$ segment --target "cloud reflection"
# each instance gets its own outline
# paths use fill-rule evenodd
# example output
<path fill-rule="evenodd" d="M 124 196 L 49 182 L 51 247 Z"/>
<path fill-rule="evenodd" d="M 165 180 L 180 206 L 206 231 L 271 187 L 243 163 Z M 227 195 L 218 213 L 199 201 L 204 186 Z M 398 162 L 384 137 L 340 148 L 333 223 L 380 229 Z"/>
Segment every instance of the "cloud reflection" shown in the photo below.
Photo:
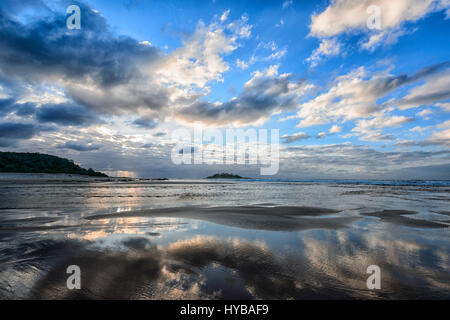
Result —
<path fill-rule="evenodd" d="M 198 236 L 185 240 L 175 241 L 165 247 L 152 242 L 148 237 L 134 236 L 121 239 L 121 246 L 106 249 L 93 246 L 94 242 L 73 240 L 63 241 L 43 241 L 33 244 L 22 245 L 26 253 L 21 257 L 33 261 L 32 266 L 40 271 L 37 275 L 39 281 L 18 278 L 11 286 L 20 287 L 23 281 L 35 284 L 26 297 L 45 299 L 216 299 L 224 298 L 247 299 L 283 299 L 388 298 L 448 298 L 450 294 L 448 270 L 449 264 L 448 252 L 439 249 L 430 251 L 426 245 L 407 240 L 396 240 L 386 234 L 370 233 L 360 236 L 344 231 L 325 231 L 322 237 L 315 237 L 310 234 L 300 233 L 302 243 L 293 251 L 275 250 L 262 241 L 251 241 L 238 238 L 223 238 L 208 236 Z M 380 265 L 382 272 L 382 291 L 370 291 L 366 289 L 366 267 L 371 264 Z M 71 264 L 79 265 L 82 272 L 82 289 L 73 291 L 66 289 L 66 277 L 65 268 Z M 27 268 L 22 265 L 21 270 L 26 274 Z M 0 273 L 0 279 L 5 279 L 4 273 Z"/>

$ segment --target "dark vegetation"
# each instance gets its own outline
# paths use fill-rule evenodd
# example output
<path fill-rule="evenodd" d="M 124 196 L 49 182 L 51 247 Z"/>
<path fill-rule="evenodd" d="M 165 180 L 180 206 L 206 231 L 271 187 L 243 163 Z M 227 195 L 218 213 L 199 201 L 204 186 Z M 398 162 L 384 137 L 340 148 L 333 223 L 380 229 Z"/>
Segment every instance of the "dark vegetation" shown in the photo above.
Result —
<path fill-rule="evenodd" d="M 77 165 L 71 160 L 50 155 L 37 153 L 26 153 L 4 152 L 0 152 L 0 172 L 32 173 L 60 173 L 84 175 L 99 177 L 108 177 L 105 173 L 97 172 L 90 168 L 88 169 L 84 169 Z"/>
<path fill-rule="evenodd" d="M 249 179 L 241 176 L 228 173 L 218 173 L 211 176 L 208 176 L 207 179 Z"/>

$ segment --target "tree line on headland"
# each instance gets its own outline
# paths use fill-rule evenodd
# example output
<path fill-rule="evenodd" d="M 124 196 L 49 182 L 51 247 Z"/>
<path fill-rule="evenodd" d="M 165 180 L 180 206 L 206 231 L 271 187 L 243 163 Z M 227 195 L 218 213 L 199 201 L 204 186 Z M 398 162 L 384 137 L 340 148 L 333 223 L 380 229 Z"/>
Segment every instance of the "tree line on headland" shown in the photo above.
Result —
<path fill-rule="evenodd" d="M 107 175 L 101 172 L 97 172 L 92 169 L 93 168 L 85 169 L 76 164 L 71 160 L 46 154 L 34 153 L 0 152 L 0 172 L 32 173 L 60 173 L 84 175 L 99 177 L 108 177 Z"/>

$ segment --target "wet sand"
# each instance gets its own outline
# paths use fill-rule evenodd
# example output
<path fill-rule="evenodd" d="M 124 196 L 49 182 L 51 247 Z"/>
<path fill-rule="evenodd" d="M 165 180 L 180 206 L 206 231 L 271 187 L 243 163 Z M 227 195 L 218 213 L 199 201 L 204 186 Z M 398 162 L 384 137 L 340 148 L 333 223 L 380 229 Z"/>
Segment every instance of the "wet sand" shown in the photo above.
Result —
<path fill-rule="evenodd" d="M 95 215 L 84 218 L 90 220 L 111 219 L 137 217 L 167 217 L 184 218 L 207 221 L 228 226 L 241 228 L 274 231 L 295 231 L 311 229 L 337 229 L 346 227 L 351 223 L 358 219 L 358 217 L 337 217 L 335 216 L 317 219 L 313 217 L 333 215 L 340 211 L 326 208 L 279 206 L 275 207 L 259 206 L 246 206 L 230 207 L 183 207 L 133 211 L 111 214 Z"/>
<path fill-rule="evenodd" d="M 423 219 L 404 217 L 407 215 L 413 215 L 417 214 L 417 212 L 405 210 L 384 210 L 379 212 L 365 213 L 362 215 L 377 217 L 384 221 L 405 226 L 417 228 L 446 228 L 450 227 L 446 224 L 432 221 L 422 220 Z"/>

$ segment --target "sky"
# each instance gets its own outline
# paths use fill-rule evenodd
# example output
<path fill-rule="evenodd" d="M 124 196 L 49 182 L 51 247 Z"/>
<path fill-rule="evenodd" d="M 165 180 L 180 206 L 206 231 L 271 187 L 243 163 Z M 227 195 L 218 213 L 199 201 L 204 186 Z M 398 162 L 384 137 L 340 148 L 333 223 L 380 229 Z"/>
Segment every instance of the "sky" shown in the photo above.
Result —
<path fill-rule="evenodd" d="M 201 178 L 217 172 L 231 172 L 249 177 L 260 177 L 260 166 L 252 164 L 176 164 L 171 160 L 172 150 L 187 141 L 173 135 L 179 129 L 194 130 L 258 129 L 279 130 L 279 171 L 271 178 L 321 179 L 450 179 L 450 0 L 443 0 L 221 1 L 97 0 L 87 1 L 1 0 L 0 5 L 0 151 L 47 153 L 71 159 L 80 165 L 116 176 L 186 178 Z M 71 4 L 80 7 L 80 29 L 69 29 L 67 23 L 74 12 L 65 12 Z"/>

